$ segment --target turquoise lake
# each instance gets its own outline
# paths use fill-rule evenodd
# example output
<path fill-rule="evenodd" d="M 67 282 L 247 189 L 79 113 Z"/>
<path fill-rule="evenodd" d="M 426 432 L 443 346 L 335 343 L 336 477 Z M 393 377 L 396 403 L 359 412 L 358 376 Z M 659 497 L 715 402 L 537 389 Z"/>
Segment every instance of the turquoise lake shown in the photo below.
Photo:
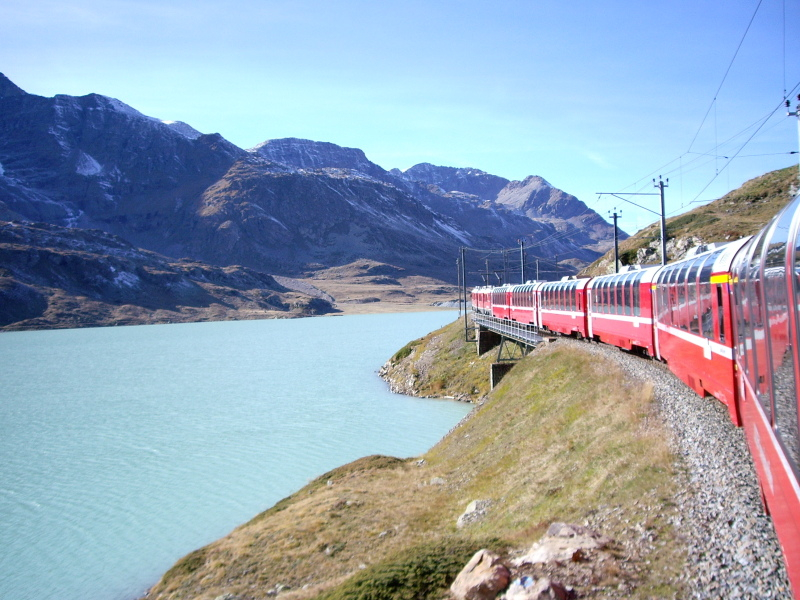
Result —
<path fill-rule="evenodd" d="M 367 454 L 414 456 L 430 448 L 472 408 L 468 404 L 396 396 L 376 374 L 381 365 L 404 344 L 456 319 L 455 311 L 281 320 L 227 322 L 0 333 L 0 598 L 7 600 L 130 600 L 141 596 L 181 556 L 222 536 L 324 472 Z"/>

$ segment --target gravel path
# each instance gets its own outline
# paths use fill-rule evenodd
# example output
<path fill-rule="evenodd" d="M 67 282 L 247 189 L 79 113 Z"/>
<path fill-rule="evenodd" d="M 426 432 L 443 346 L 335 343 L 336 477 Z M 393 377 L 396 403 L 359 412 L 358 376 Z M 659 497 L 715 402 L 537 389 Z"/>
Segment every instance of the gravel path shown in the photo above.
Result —
<path fill-rule="evenodd" d="M 681 462 L 681 480 L 676 500 L 680 510 L 674 524 L 687 541 L 688 559 L 683 577 L 693 599 L 792 599 L 791 593 L 780 549 L 771 521 L 762 508 L 757 478 L 742 430 L 732 425 L 725 405 L 710 398 L 702 399 L 673 375 L 663 364 L 628 354 L 613 347 L 592 343 L 570 341 L 589 351 L 612 359 L 633 378 L 651 382 L 662 416 L 673 432 L 671 443 Z"/>

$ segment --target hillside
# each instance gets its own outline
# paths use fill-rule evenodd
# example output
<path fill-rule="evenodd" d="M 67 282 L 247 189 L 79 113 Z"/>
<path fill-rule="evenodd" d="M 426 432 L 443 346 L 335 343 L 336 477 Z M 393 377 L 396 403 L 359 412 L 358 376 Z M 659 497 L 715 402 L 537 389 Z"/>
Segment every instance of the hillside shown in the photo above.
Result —
<path fill-rule="evenodd" d="M 12 223 L 0 221 L 0 330 L 10 330 L 181 322 L 299 316 L 332 312 L 334 308 L 328 300 L 314 295 L 312 290 L 296 291 L 279 283 L 271 276 L 239 266 L 217 267 L 189 260 L 179 261 L 136 248 L 120 238 L 97 230 L 75 230 L 42 223 Z"/>
<path fill-rule="evenodd" d="M 755 234 L 782 208 L 790 201 L 792 189 L 796 190 L 798 183 L 797 167 L 793 166 L 765 174 L 749 181 L 719 199 L 678 216 L 666 219 L 668 261 L 672 261 L 683 257 L 689 248 L 705 243 L 724 242 Z M 622 264 L 660 264 L 660 227 L 657 221 L 619 244 L 619 256 Z M 581 271 L 581 275 L 594 276 L 613 272 L 613 248 L 602 257 Z"/>
<path fill-rule="evenodd" d="M 437 598 L 478 547 L 492 547 L 507 557 L 518 556 L 543 534 L 554 520 L 590 524 L 615 540 L 606 551 L 591 551 L 584 560 L 568 563 L 556 573 L 583 598 L 625 597 L 630 598 L 672 597 L 683 585 L 677 580 L 684 550 L 671 523 L 678 508 L 669 501 L 673 493 L 673 467 L 666 434 L 652 418 L 652 388 L 633 384 L 612 362 L 557 343 L 537 351 L 518 364 L 496 389 L 484 396 L 486 370 L 474 354 L 474 346 L 463 342 L 463 324 L 459 321 L 400 350 L 390 362 L 408 361 L 427 371 L 439 395 L 471 395 L 480 402 L 471 415 L 425 455 L 413 458 L 367 457 L 326 473 L 225 537 L 178 560 L 147 596 L 147 600 L 236 598 L 329 599 Z M 470 525 L 458 527 L 455 522 L 473 500 L 483 500 L 483 510 Z M 424 368 L 418 360 L 427 353 L 448 362 L 445 372 Z"/>

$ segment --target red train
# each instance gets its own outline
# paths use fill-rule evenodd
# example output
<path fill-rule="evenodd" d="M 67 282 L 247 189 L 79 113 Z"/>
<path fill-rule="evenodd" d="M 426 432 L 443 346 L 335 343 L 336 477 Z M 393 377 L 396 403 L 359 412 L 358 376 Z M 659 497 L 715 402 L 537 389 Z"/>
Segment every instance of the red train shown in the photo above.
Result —
<path fill-rule="evenodd" d="M 800 600 L 800 425 L 799 421 L 800 345 L 800 194 L 758 234 L 662 267 L 634 268 L 623 273 L 592 278 L 475 288 L 472 293 L 472 310 L 502 319 L 519 322 L 556 333 L 603 342 L 664 361 L 675 374 L 701 396 L 710 395 L 725 403 L 733 423 L 743 426 L 759 477 L 765 505 L 773 519 L 795 596 Z"/>

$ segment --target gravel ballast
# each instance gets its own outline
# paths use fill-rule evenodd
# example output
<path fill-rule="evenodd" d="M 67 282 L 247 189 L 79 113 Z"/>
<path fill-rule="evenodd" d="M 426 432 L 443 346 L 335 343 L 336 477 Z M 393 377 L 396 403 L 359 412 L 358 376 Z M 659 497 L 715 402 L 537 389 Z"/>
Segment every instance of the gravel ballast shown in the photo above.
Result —
<path fill-rule="evenodd" d="M 614 347 L 600 344 L 563 340 L 616 362 L 632 379 L 651 383 L 660 413 L 672 434 L 671 444 L 678 459 L 679 482 L 675 501 L 679 509 L 673 523 L 686 543 L 688 554 L 682 578 L 691 598 L 704 599 L 734 598 L 793 599 L 778 541 L 771 521 L 763 509 L 756 472 L 746 443 L 743 430 L 734 426 L 724 405 L 712 398 L 701 398 L 669 371 L 666 365 L 626 353 Z"/>

